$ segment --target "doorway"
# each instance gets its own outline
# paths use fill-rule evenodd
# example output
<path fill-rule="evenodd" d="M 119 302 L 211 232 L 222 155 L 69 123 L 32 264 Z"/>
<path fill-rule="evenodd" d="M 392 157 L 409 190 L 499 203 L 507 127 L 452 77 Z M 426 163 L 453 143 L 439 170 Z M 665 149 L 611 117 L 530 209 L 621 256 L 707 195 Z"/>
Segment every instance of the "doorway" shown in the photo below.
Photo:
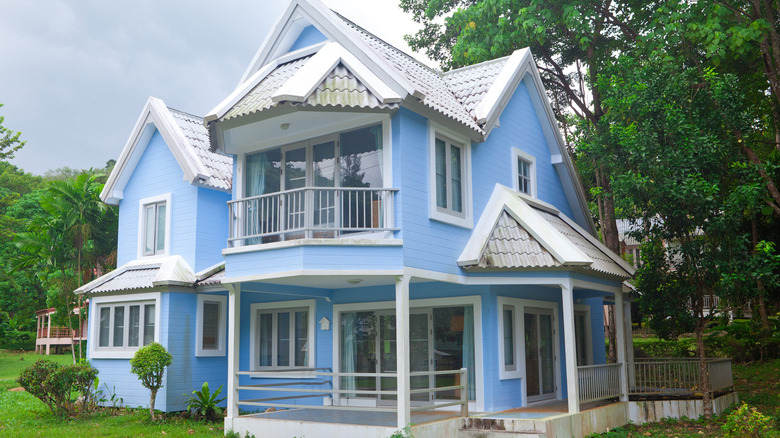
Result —
<path fill-rule="evenodd" d="M 557 386 L 555 368 L 555 324 L 553 311 L 549 309 L 526 307 L 524 311 L 526 381 L 526 395 L 529 402 L 545 400 L 556 397 Z"/>

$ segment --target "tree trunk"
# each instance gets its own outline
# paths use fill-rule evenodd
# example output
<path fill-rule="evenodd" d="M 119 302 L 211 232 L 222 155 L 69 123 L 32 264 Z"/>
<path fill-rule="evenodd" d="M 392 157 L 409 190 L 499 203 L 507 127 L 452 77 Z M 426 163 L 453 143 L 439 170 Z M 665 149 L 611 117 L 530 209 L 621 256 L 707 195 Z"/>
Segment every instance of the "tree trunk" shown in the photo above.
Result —
<path fill-rule="evenodd" d="M 152 420 L 153 422 L 155 419 L 154 406 L 155 406 L 156 394 L 157 390 L 155 389 L 151 389 L 150 406 L 149 405 L 151 421 Z"/>
<path fill-rule="evenodd" d="M 609 327 L 608 333 L 609 337 L 609 343 L 608 358 L 611 360 L 617 361 L 617 349 L 616 330 L 617 332 L 615 313 L 617 310 L 616 305 L 613 304 L 609 313 L 609 319 L 608 323 Z"/>
<path fill-rule="evenodd" d="M 68 328 L 70 329 L 71 339 L 71 346 L 72 360 L 75 365 L 77 363 L 75 354 L 74 341 L 74 332 L 72 328 L 72 309 L 68 308 L 67 310 L 68 314 Z M 68 304 L 68 307 L 70 307 L 70 301 L 66 300 Z"/>
<path fill-rule="evenodd" d="M 762 327 L 767 330 L 770 330 L 770 326 L 768 318 L 768 313 L 764 296 L 765 290 L 763 282 L 757 278 L 756 282 L 759 313 L 761 321 Z M 755 255 L 757 251 L 758 237 L 756 218 L 751 219 L 752 245 L 751 254 Z"/>

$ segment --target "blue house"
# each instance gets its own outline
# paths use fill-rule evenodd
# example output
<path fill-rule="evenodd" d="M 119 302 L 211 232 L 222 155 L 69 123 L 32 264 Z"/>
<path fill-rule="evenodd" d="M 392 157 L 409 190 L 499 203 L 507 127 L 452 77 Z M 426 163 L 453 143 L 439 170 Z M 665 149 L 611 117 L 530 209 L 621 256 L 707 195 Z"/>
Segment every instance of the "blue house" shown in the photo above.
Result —
<path fill-rule="evenodd" d="M 625 330 L 618 330 L 618 364 L 606 364 L 602 308 L 606 300 L 626 310 L 621 286 L 634 269 L 599 243 L 578 178 L 561 137 L 530 51 L 524 48 L 507 57 L 443 73 L 427 67 L 315 0 L 293 0 L 263 43 L 234 92 L 201 119 L 166 107 L 159 99 L 150 98 L 101 196 L 108 203 L 119 204 L 119 269 L 78 289 L 90 297 L 89 357 L 104 381 L 131 405 L 145 404 L 148 395 L 129 372 L 128 358 L 142 345 L 158 340 L 175 356 L 156 404 L 162 410 L 183 410 L 187 395 L 204 381 L 228 388 L 226 429 L 285 436 L 344 434 L 338 427 L 362 427 L 360 436 L 382 436 L 386 431 L 445 415 L 503 411 L 545 401 L 561 401 L 571 415 L 580 412 L 581 403 L 627 396 Z M 269 426 L 272 415 L 238 415 L 267 408 L 305 408 L 278 411 L 279 421 Z M 385 413 L 393 419 L 388 426 L 370 416 Z M 357 411 L 360 420 L 333 419 Z M 624 311 L 617 311 L 618 327 L 625 328 Z M 434 433 L 417 428 L 416 437 Z"/>

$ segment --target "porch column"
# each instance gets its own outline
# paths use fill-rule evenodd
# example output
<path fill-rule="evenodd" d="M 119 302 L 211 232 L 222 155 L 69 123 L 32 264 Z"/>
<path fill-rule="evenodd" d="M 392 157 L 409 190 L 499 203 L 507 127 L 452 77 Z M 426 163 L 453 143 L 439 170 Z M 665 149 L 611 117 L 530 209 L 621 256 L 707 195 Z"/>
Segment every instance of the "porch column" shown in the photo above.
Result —
<path fill-rule="evenodd" d="M 239 379 L 237 374 L 239 361 L 240 319 L 240 285 L 235 285 L 230 284 L 226 285 L 229 291 L 228 314 L 228 359 L 227 418 L 233 418 L 238 417 L 239 413 L 238 406 L 238 393 Z"/>
<path fill-rule="evenodd" d="M 635 383 L 635 374 L 633 366 L 634 358 L 633 338 L 631 312 L 631 300 L 624 300 L 625 341 L 626 351 L 626 362 L 628 366 L 627 372 L 629 384 L 628 388 L 630 389 Z"/>
<path fill-rule="evenodd" d="M 574 318 L 573 287 L 570 281 L 561 285 L 562 291 L 562 315 L 564 326 L 564 340 L 565 364 L 567 387 L 568 409 L 569 413 L 579 413 L 580 409 L 577 365 L 576 342 Z"/>
<path fill-rule="evenodd" d="M 396 339 L 397 369 L 397 387 L 398 391 L 397 402 L 397 426 L 399 430 L 411 424 L 410 397 L 410 354 L 409 331 L 409 291 L 410 277 L 405 275 L 396 278 L 395 290 L 396 316 Z"/>
<path fill-rule="evenodd" d="M 615 302 L 614 306 L 616 333 L 617 362 L 623 364 L 620 370 L 620 393 L 621 391 L 620 401 L 628 401 L 628 375 L 627 371 L 629 366 L 626 360 L 626 330 L 624 314 L 624 307 L 623 292 L 619 289 L 615 294 Z"/>
<path fill-rule="evenodd" d="M 51 315 L 53 314 L 48 314 L 47 317 L 48 324 L 46 340 L 46 356 L 50 355 L 51 340 L 50 338 L 52 337 L 51 330 Z"/>

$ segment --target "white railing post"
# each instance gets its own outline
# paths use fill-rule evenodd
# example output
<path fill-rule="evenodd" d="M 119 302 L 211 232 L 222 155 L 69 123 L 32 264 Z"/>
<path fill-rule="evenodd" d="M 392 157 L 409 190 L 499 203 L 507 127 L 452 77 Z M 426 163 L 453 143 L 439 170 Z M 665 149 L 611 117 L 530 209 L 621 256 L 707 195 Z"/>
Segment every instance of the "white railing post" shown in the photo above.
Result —
<path fill-rule="evenodd" d="M 229 291 L 228 318 L 228 377 L 227 381 L 228 385 L 227 396 L 227 418 L 233 418 L 238 417 L 239 413 L 238 403 L 239 399 L 239 394 L 238 390 L 239 384 L 238 368 L 239 358 L 240 322 L 240 285 L 226 284 Z"/>
<path fill-rule="evenodd" d="M 397 399 L 397 426 L 399 430 L 411 424 L 410 363 L 409 320 L 409 297 L 410 277 L 405 275 L 396 278 L 395 291 L 396 317 L 396 342 L 397 368 L 397 386 L 398 390 Z"/>
<path fill-rule="evenodd" d="M 620 369 L 620 401 L 628 401 L 628 380 L 626 348 L 626 339 L 624 313 L 624 302 L 622 289 L 614 293 L 615 301 L 613 310 L 616 318 L 615 324 L 616 330 L 616 340 L 617 362 L 622 365 Z"/>
<path fill-rule="evenodd" d="M 564 339 L 565 365 L 567 384 L 568 408 L 569 413 L 579 413 L 580 409 L 578 379 L 576 348 L 574 319 L 573 288 L 570 281 L 561 285 L 562 295 L 562 307 L 564 330 Z"/>
<path fill-rule="evenodd" d="M 468 395 L 469 391 L 468 382 L 468 370 L 465 368 L 460 368 L 460 380 L 462 388 L 460 395 L 462 405 L 461 406 L 461 416 L 465 418 L 468 417 Z"/>

